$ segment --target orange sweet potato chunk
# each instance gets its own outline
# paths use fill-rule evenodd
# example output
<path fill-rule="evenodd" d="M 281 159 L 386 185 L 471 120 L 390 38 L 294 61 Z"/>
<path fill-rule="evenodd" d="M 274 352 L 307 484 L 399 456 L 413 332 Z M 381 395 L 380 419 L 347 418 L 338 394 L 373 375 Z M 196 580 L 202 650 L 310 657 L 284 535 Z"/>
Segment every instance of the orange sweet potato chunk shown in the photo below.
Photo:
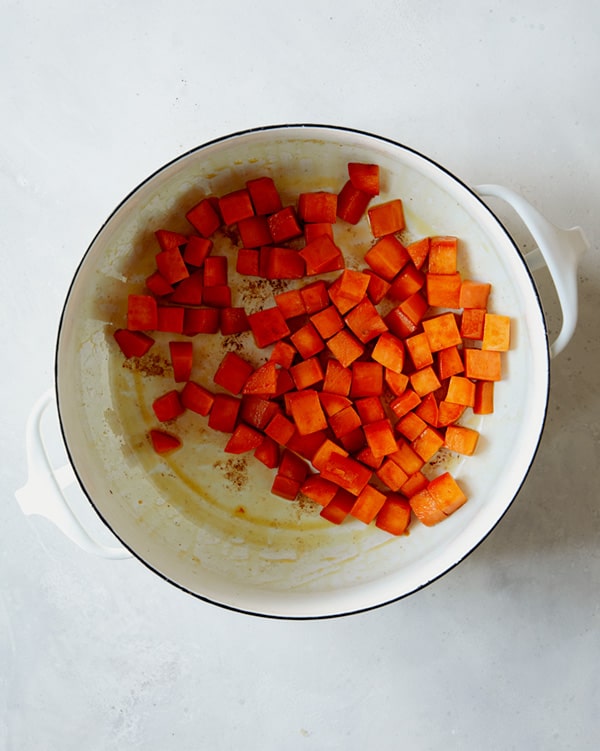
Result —
<path fill-rule="evenodd" d="M 509 316 L 489 313 L 485 313 L 483 329 L 482 349 L 504 352 L 509 350 L 510 346 L 510 332 L 511 320 Z"/>

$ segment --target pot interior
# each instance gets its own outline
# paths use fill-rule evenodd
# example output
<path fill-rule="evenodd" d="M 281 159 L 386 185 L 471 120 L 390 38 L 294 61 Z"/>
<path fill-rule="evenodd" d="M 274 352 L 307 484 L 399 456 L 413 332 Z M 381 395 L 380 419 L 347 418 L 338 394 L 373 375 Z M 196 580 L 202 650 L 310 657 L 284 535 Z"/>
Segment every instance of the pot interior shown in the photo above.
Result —
<path fill-rule="evenodd" d="M 438 165 L 409 149 L 374 136 L 344 129 L 315 126 L 291 126 L 256 130 L 221 139 L 181 156 L 154 174 L 121 203 L 93 240 L 74 278 L 61 321 L 56 362 L 59 414 L 67 448 L 81 484 L 100 516 L 123 543 L 148 566 L 178 586 L 212 602 L 248 612 L 283 617 L 318 617 L 358 611 L 399 598 L 430 582 L 456 564 L 487 535 L 516 496 L 535 454 L 544 421 L 548 387 L 548 351 L 542 310 L 525 264 L 500 223 L 472 192 Z M 483 418 L 470 414 L 460 421 L 481 431 L 477 453 L 467 459 L 448 454 L 435 463 L 434 474 L 449 468 L 467 493 L 470 501 L 452 516 L 432 529 L 413 521 L 408 535 L 395 538 L 371 525 L 348 519 L 339 528 L 322 519 L 312 503 L 287 502 L 269 493 L 274 474 L 250 455 L 234 456 L 222 452 L 228 437 L 209 429 L 205 418 L 190 412 L 178 419 L 175 431 L 183 438 L 183 448 L 164 459 L 153 452 L 147 437 L 149 429 L 158 426 L 150 405 L 155 397 L 175 387 L 168 363 L 168 341 L 181 336 L 157 335 L 157 345 L 138 363 L 125 362 L 113 339 L 114 329 L 125 325 L 127 294 L 142 292 L 158 249 L 153 233 L 160 228 L 190 233 L 184 213 L 206 195 L 221 195 L 244 186 L 248 179 L 265 175 L 273 176 L 285 203 L 293 203 L 300 191 L 321 189 L 338 192 L 345 181 L 349 161 L 375 162 L 381 166 L 382 194 L 372 203 L 402 198 L 407 222 L 404 241 L 440 234 L 459 236 L 459 269 L 464 277 L 493 283 L 489 309 L 512 317 L 512 346 L 503 360 L 504 379 L 495 385 L 495 414 Z M 211 378 L 226 349 L 241 352 L 257 366 L 267 359 L 271 349 L 256 350 L 250 332 L 232 337 L 201 335 L 194 337 L 194 380 L 216 390 Z M 282 290 L 281 283 L 239 277 L 235 271 L 235 247 L 230 237 L 220 233 L 212 254 L 227 255 L 235 305 L 243 305 L 248 313 L 273 305 L 272 292 Z M 365 226 L 355 228 L 338 222 L 333 230 L 351 268 L 365 268 L 364 255 L 371 241 Z"/>

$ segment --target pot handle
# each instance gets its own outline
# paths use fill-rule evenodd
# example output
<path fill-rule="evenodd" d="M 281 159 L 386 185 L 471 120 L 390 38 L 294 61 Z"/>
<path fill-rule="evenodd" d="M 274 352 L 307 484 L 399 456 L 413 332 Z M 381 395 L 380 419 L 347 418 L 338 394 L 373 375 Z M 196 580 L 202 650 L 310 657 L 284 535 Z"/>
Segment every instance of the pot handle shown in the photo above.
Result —
<path fill-rule="evenodd" d="M 582 229 L 578 226 L 568 229 L 559 228 L 550 222 L 536 209 L 520 195 L 505 187 L 493 184 L 475 185 L 475 191 L 481 196 L 490 196 L 500 198 L 509 204 L 516 211 L 536 242 L 538 247 L 523 256 L 531 272 L 547 266 L 556 290 L 562 313 L 562 324 L 560 332 L 550 347 L 550 355 L 553 359 L 564 349 L 572 337 L 577 323 L 578 309 L 577 270 L 581 258 L 590 245 Z"/>
<path fill-rule="evenodd" d="M 53 467 L 42 437 L 42 419 L 47 410 L 54 402 L 54 396 L 51 390 L 40 397 L 32 409 L 27 422 L 26 431 L 26 446 L 28 473 L 26 484 L 15 492 L 16 499 L 24 515 L 39 515 L 54 523 L 65 535 L 85 551 L 109 559 L 122 559 L 132 557 L 130 552 L 122 546 L 107 546 L 93 539 L 70 507 L 64 492 L 69 486 L 76 482 L 76 476 L 70 464 L 58 467 Z"/>

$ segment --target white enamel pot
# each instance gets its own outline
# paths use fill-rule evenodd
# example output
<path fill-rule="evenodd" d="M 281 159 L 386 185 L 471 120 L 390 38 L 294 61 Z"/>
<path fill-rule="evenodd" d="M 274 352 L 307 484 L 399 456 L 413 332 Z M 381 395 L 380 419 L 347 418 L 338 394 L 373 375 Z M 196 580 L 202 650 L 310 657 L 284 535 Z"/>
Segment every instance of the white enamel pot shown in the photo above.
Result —
<path fill-rule="evenodd" d="M 84 256 L 72 282 L 60 323 L 56 356 L 56 398 L 63 437 L 72 469 L 50 470 L 35 435 L 48 399 L 42 399 L 33 411 L 28 431 L 30 479 L 17 495 L 24 512 L 48 516 L 82 547 L 112 558 L 133 555 L 167 581 L 203 600 L 246 613 L 294 619 L 328 617 L 358 612 L 400 599 L 433 581 L 464 559 L 493 529 L 517 495 L 533 461 L 543 429 L 548 400 L 550 360 L 569 342 L 577 319 L 576 265 L 587 243 L 580 229 L 558 230 L 514 193 L 494 185 L 470 188 L 431 159 L 390 140 L 354 130 L 328 126 L 296 125 L 259 128 L 218 139 L 180 156 L 147 178 L 118 206 L 99 231 Z M 153 397 L 173 386 L 157 360 L 146 374 L 124 366 L 111 332 L 123 322 L 127 292 L 141 290 L 155 253 L 153 234 L 158 227 L 190 232 L 184 213 L 204 195 L 220 195 L 243 186 L 248 178 L 272 175 L 285 200 L 292 202 L 300 189 L 340 190 L 350 161 L 379 163 L 382 175 L 381 201 L 399 196 L 404 201 L 408 239 L 437 233 L 460 237 L 459 265 L 463 276 L 492 282 L 491 310 L 512 317 L 512 347 L 505 357 L 503 380 L 496 385 L 494 414 L 466 419 L 482 433 L 476 455 L 463 460 L 447 457 L 447 465 L 470 498 L 455 514 L 431 529 L 413 521 L 409 534 L 396 538 L 374 527 L 348 519 L 339 527 L 322 520 L 316 508 L 288 502 L 269 494 L 274 473 L 253 459 L 223 454 L 226 436 L 210 430 L 200 416 L 187 413 L 177 422 L 184 448 L 163 459 L 153 452 L 146 435 L 156 422 L 150 406 Z M 530 267 L 499 220 L 480 196 L 502 197 L 518 211 L 540 247 L 532 260 L 549 266 L 563 310 L 563 329 L 551 345 Z M 63 500 L 62 488 L 73 476 L 119 543 L 112 547 L 94 542 Z M 209 384 L 226 345 L 219 337 L 195 336 L 194 379 Z M 272 303 L 269 288 L 234 287 L 234 294 L 249 311 Z M 342 227 L 339 239 L 348 254 L 348 264 L 358 266 L 368 238 Z"/>

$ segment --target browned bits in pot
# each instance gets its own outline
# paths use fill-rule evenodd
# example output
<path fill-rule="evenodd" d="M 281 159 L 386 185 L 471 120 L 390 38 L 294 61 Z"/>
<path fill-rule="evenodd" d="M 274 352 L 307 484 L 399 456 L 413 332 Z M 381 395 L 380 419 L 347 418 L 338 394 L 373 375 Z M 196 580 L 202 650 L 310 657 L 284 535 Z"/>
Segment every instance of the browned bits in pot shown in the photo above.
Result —
<path fill-rule="evenodd" d="M 170 362 L 166 359 L 155 353 L 149 353 L 140 358 L 131 358 L 124 360 L 123 367 L 132 371 L 137 372 L 144 376 L 164 376 L 172 373 L 172 368 Z"/>
<path fill-rule="evenodd" d="M 214 468 L 222 471 L 225 478 L 231 486 L 237 490 L 242 490 L 248 480 L 248 471 L 246 458 L 242 457 L 233 457 L 225 461 L 218 460 L 213 464 Z"/>

